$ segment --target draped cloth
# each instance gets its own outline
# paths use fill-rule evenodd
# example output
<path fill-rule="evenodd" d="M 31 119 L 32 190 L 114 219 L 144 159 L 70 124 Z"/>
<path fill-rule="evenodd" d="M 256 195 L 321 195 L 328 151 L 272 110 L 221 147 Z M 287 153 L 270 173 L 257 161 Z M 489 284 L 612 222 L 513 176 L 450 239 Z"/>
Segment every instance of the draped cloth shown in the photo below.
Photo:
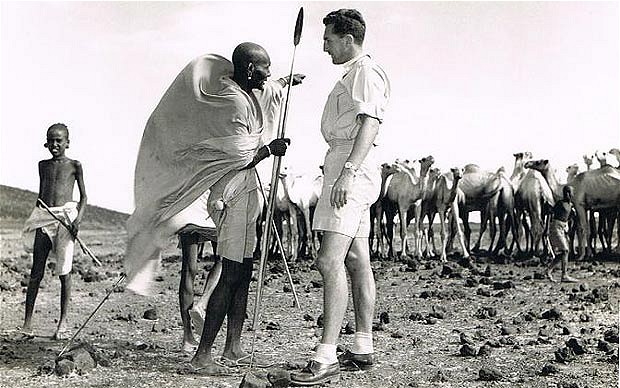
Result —
<path fill-rule="evenodd" d="M 231 78 L 233 71 L 232 63 L 219 55 L 210 54 L 196 58 L 183 69 L 170 86 L 149 118 L 142 138 L 135 170 L 134 191 L 135 210 L 127 222 L 128 241 L 125 259 L 125 267 L 127 274 L 127 288 L 139 294 L 147 294 L 158 267 L 161 250 L 166 247 L 175 233 L 185 225 L 178 222 L 174 217 L 202 196 L 217 182 L 232 171 L 239 170 L 251 162 L 259 147 L 263 145 L 264 128 L 270 128 L 278 114 L 282 86 L 279 82 L 266 83 L 263 90 L 251 96 L 240 88 Z M 253 101 L 255 97 L 259 103 L 258 107 Z"/>

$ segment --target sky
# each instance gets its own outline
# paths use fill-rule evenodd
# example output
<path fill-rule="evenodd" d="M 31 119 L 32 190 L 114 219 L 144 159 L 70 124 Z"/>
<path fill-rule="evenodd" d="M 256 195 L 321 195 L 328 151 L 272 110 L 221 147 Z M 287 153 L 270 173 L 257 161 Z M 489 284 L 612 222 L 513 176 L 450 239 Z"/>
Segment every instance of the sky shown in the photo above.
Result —
<path fill-rule="evenodd" d="M 323 17 L 331 10 L 354 7 L 363 13 L 367 24 L 365 50 L 384 68 L 391 82 L 392 94 L 380 133 L 380 154 L 386 163 L 398 158 L 414 160 L 432 154 L 441 170 L 472 163 L 493 171 L 503 165 L 510 174 L 516 152 L 531 151 L 536 159 L 547 158 L 563 177 L 566 166 L 578 162 L 585 169 L 581 155 L 620 146 L 620 17 L 618 2 L 281 2 L 0 2 L 0 184 L 38 191 L 37 161 L 51 157 L 43 146 L 47 127 L 61 121 L 69 126 L 71 143 L 66 155 L 82 162 L 89 203 L 125 212 L 133 211 L 133 176 L 138 149 L 146 121 L 168 86 L 185 65 L 200 54 L 215 53 L 230 58 L 236 44 L 249 40 L 264 46 L 271 56 L 273 78 L 289 74 L 293 51 L 292 35 L 298 8 L 304 6 L 304 30 L 295 55 L 295 71 L 307 75 L 303 85 L 292 89 L 286 135 L 293 140 L 284 161 L 293 172 L 317 175 L 326 147 L 320 133 L 320 119 L 325 100 L 343 71 L 322 51 Z"/>

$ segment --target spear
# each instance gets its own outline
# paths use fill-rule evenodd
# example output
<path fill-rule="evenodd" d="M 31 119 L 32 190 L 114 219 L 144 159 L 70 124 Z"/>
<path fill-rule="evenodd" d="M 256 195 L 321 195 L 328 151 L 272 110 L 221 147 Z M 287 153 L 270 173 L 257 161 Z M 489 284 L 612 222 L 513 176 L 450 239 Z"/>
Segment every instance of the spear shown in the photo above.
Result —
<path fill-rule="evenodd" d="M 256 332 L 259 323 L 260 313 L 260 304 L 262 296 L 264 271 L 265 267 L 271 233 L 271 225 L 273 221 L 273 215 L 279 175 L 281 164 L 281 157 L 275 155 L 273 164 L 270 190 L 265 223 L 266 226 L 261 243 L 261 255 L 259 263 L 258 280 L 254 310 L 253 328 Z M 290 95 L 293 79 L 293 71 L 295 55 L 297 46 L 300 40 L 303 24 L 303 7 L 301 7 L 298 13 L 294 33 L 294 40 L 293 38 L 294 47 L 289 77 L 289 85 L 286 97 L 282 124 L 279 128 L 278 135 L 279 138 L 284 138 L 290 100 Z"/>

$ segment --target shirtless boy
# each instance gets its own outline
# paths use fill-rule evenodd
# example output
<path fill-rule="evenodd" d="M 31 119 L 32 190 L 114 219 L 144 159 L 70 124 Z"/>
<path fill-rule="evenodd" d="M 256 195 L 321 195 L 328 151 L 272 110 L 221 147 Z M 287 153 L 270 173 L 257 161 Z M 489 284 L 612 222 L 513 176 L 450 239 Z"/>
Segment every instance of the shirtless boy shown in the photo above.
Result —
<path fill-rule="evenodd" d="M 60 317 L 57 328 L 53 336 L 54 339 L 63 339 L 66 335 L 68 330 L 66 316 L 71 293 L 71 273 L 74 243 L 85 208 L 87 199 L 84 185 L 82 167 L 79 161 L 70 159 L 65 156 L 65 149 L 69 147 L 69 133 L 66 125 L 58 123 L 49 127 L 47 131 L 47 140 L 44 146 L 52 153 L 52 158 L 40 161 L 38 166 L 40 181 L 38 198 L 48 205 L 53 213 L 70 225 L 70 232 L 44 209 L 37 205 L 25 225 L 24 232 L 34 232 L 33 262 L 26 297 L 25 318 L 22 331 L 27 335 L 33 335 L 31 321 L 35 303 L 41 281 L 44 275 L 47 260 L 50 253 L 57 258 L 54 272 L 59 276 L 61 285 Z M 79 204 L 73 201 L 74 183 L 77 183 L 80 195 Z"/>

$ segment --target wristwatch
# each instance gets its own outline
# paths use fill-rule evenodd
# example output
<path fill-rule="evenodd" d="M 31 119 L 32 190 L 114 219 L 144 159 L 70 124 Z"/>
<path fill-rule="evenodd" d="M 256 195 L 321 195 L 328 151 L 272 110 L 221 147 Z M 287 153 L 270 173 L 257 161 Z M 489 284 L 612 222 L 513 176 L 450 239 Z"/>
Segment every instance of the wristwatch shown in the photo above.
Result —
<path fill-rule="evenodd" d="M 350 161 L 346 161 L 344 164 L 344 169 L 350 169 L 354 174 L 357 170 L 357 167 L 351 162 Z"/>

